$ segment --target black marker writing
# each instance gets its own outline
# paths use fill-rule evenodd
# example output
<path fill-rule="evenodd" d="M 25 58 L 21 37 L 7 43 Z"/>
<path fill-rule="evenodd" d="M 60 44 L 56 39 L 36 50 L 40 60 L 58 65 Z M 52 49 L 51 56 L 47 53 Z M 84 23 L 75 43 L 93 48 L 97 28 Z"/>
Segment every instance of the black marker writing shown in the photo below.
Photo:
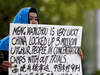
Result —
<path fill-rule="evenodd" d="M 57 36 L 77 36 L 78 32 L 79 29 L 71 29 L 59 28 L 61 29 L 57 29 Z"/>
<path fill-rule="evenodd" d="M 27 68 L 27 69 L 30 73 L 31 69 L 31 65 L 29 64 Z"/>
<path fill-rule="evenodd" d="M 16 46 L 13 48 L 11 47 L 10 53 L 13 55 L 14 54 L 21 54 L 26 55 L 24 54 L 28 55 L 26 54 L 31 54 L 30 47 L 31 46 L 26 47 Z"/>
<path fill-rule="evenodd" d="M 66 55 L 52 55 L 49 63 L 65 63 L 66 61 L 66 57 L 65 59 Z"/>
<path fill-rule="evenodd" d="M 19 66 L 15 65 L 13 67 L 14 69 L 12 71 L 13 73 L 17 73 L 19 71 L 17 67 Z"/>
<path fill-rule="evenodd" d="M 27 27 L 23 27 L 19 26 L 20 27 L 14 27 L 14 29 L 12 35 L 15 35 L 13 34 L 18 35 L 25 35 L 26 34 L 25 29 Z"/>
<path fill-rule="evenodd" d="M 48 50 L 47 54 L 52 54 L 53 48 L 52 46 L 48 48 Z"/>
<path fill-rule="evenodd" d="M 20 64 L 21 63 L 25 63 L 26 59 L 25 60 L 25 56 L 12 56 L 10 57 L 10 61 L 12 64 L 15 63 Z"/>
<path fill-rule="evenodd" d="M 41 37 L 37 36 L 39 37 L 31 36 L 30 35 L 29 44 L 30 45 L 46 45 L 47 42 L 47 38 L 44 36 Z"/>
<path fill-rule="evenodd" d="M 53 49 L 53 53 L 56 54 L 65 54 L 69 55 L 73 54 L 77 54 L 77 53 L 79 49 L 80 48 L 75 46 L 73 47 L 70 46 L 66 47 L 56 47 Z"/>
<path fill-rule="evenodd" d="M 52 46 L 55 40 L 55 37 L 52 37 L 48 39 L 48 46 Z"/>
<path fill-rule="evenodd" d="M 26 72 L 25 68 L 26 68 L 24 63 L 21 67 L 20 65 L 20 72 Z"/>
<path fill-rule="evenodd" d="M 50 34 L 52 37 L 55 33 L 54 30 L 55 28 L 56 27 L 51 27 Z"/>
<path fill-rule="evenodd" d="M 28 27 L 27 30 L 27 35 L 47 35 L 48 31 L 48 28 L 42 27 Z"/>
<path fill-rule="evenodd" d="M 32 46 L 32 54 L 46 54 L 46 50 L 47 46 Z"/>
<path fill-rule="evenodd" d="M 27 47 L 27 41 L 25 36 L 16 36 L 18 37 L 14 37 L 11 39 L 11 43 L 14 45 L 26 45 Z"/>
<path fill-rule="evenodd" d="M 79 38 L 63 38 L 58 37 L 57 36 L 56 41 L 55 45 L 57 46 L 59 45 L 66 46 L 70 46 L 78 44 L 77 43 L 77 39 Z"/>
<path fill-rule="evenodd" d="M 50 72 L 49 67 L 49 65 L 48 64 L 42 65 L 44 64 L 33 64 L 33 66 L 32 70 L 35 71 L 40 72 L 38 71 L 42 72 L 43 70 L 47 72 Z"/>
<path fill-rule="evenodd" d="M 46 64 L 49 56 L 43 56 L 35 55 L 33 56 L 28 56 L 28 63 L 45 63 Z"/>
<path fill-rule="evenodd" d="M 54 67 L 54 72 L 80 72 L 80 64 L 75 64 L 71 63 L 73 64 L 65 63 L 67 64 L 55 64 Z"/>

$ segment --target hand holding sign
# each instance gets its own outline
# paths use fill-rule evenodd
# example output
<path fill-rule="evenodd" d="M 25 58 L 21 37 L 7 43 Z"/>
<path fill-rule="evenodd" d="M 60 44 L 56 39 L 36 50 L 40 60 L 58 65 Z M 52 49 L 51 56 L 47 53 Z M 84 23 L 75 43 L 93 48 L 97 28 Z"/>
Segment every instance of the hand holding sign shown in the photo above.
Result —
<path fill-rule="evenodd" d="M 81 57 L 82 60 L 83 58 L 83 54 L 81 50 L 79 50 L 78 53 Z"/>
<path fill-rule="evenodd" d="M 2 67 L 4 71 L 8 71 L 8 68 L 12 68 L 13 67 L 11 62 L 7 61 L 3 61 L 3 64 L 0 66 Z"/>
<path fill-rule="evenodd" d="M 82 58 L 83 60 L 83 55 L 81 50 L 78 49 L 81 47 L 82 27 L 80 26 L 69 26 L 51 25 L 41 25 L 21 24 L 11 24 L 10 28 L 10 32 L 9 49 L 9 60 L 14 66 L 14 67 L 9 69 L 9 74 L 12 75 L 48 75 L 82 75 L 81 61 Z M 24 28 L 23 32 L 26 34 L 20 34 L 22 33 L 21 29 Z M 81 55 L 81 59 L 80 58 Z"/>

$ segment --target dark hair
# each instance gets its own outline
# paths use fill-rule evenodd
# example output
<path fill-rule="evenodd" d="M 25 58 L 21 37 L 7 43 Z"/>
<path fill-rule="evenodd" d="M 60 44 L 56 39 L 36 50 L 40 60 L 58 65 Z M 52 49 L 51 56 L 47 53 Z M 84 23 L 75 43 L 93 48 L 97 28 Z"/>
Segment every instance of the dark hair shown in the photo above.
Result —
<path fill-rule="evenodd" d="M 29 9 L 28 18 L 28 24 L 29 22 L 29 13 L 32 12 L 37 13 L 38 21 L 38 25 L 40 23 L 39 20 L 38 12 L 35 7 L 31 7 L 30 11 Z"/>

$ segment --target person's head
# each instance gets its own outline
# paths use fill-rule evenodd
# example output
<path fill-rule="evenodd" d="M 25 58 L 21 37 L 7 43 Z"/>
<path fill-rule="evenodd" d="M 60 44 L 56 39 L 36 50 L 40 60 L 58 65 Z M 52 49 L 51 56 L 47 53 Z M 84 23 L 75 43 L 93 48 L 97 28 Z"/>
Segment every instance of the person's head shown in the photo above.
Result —
<path fill-rule="evenodd" d="M 28 24 L 39 24 L 39 19 L 38 12 L 35 7 L 26 7 L 24 8 L 23 8 L 18 12 L 13 21 L 13 23 L 17 23 Z"/>
<path fill-rule="evenodd" d="M 39 23 L 38 10 L 37 12 L 36 8 L 32 7 L 31 8 L 29 11 L 28 16 L 28 23 L 31 24 L 39 24 Z"/>

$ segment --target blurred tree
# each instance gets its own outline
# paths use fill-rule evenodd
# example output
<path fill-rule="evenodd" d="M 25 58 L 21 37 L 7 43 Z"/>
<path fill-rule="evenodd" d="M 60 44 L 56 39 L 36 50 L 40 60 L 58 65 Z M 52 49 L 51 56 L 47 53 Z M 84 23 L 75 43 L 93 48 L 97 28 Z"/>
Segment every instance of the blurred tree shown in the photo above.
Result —
<path fill-rule="evenodd" d="M 97 71 L 93 74 L 96 75 L 100 75 L 100 71 Z"/>
<path fill-rule="evenodd" d="M 84 10 L 87 10 L 95 8 L 94 2 L 90 0 L 29 0 L 31 1 L 25 0 L 27 1 L 23 0 L 19 0 L 21 1 L 15 0 L 16 1 L 10 0 L 0 0 L 0 39 L 1 39 L 6 36 L 9 35 L 9 25 L 13 20 L 19 10 L 24 7 L 29 7 L 33 6 L 36 7 L 39 13 L 40 21 L 40 23 L 45 24 L 50 24 L 65 25 L 79 25 L 83 26 L 84 22 L 84 20 L 83 16 Z"/>
<path fill-rule="evenodd" d="M 20 9 L 25 7 L 29 7 L 33 6 L 37 8 L 39 15 L 40 19 L 40 23 L 42 24 L 63 25 L 68 25 L 83 26 L 84 24 L 84 11 L 96 9 L 94 8 L 100 8 L 100 1 L 98 0 L 0 0 L 0 39 L 4 38 L 5 36 L 9 35 L 9 26 L 10 24 L 13 20 L 17 13 Z M 82 43 L 82 48 L 84 51 L 83 47 L 84 47 Z M 84 39 L 84 36 L 83 37 Z"/>

